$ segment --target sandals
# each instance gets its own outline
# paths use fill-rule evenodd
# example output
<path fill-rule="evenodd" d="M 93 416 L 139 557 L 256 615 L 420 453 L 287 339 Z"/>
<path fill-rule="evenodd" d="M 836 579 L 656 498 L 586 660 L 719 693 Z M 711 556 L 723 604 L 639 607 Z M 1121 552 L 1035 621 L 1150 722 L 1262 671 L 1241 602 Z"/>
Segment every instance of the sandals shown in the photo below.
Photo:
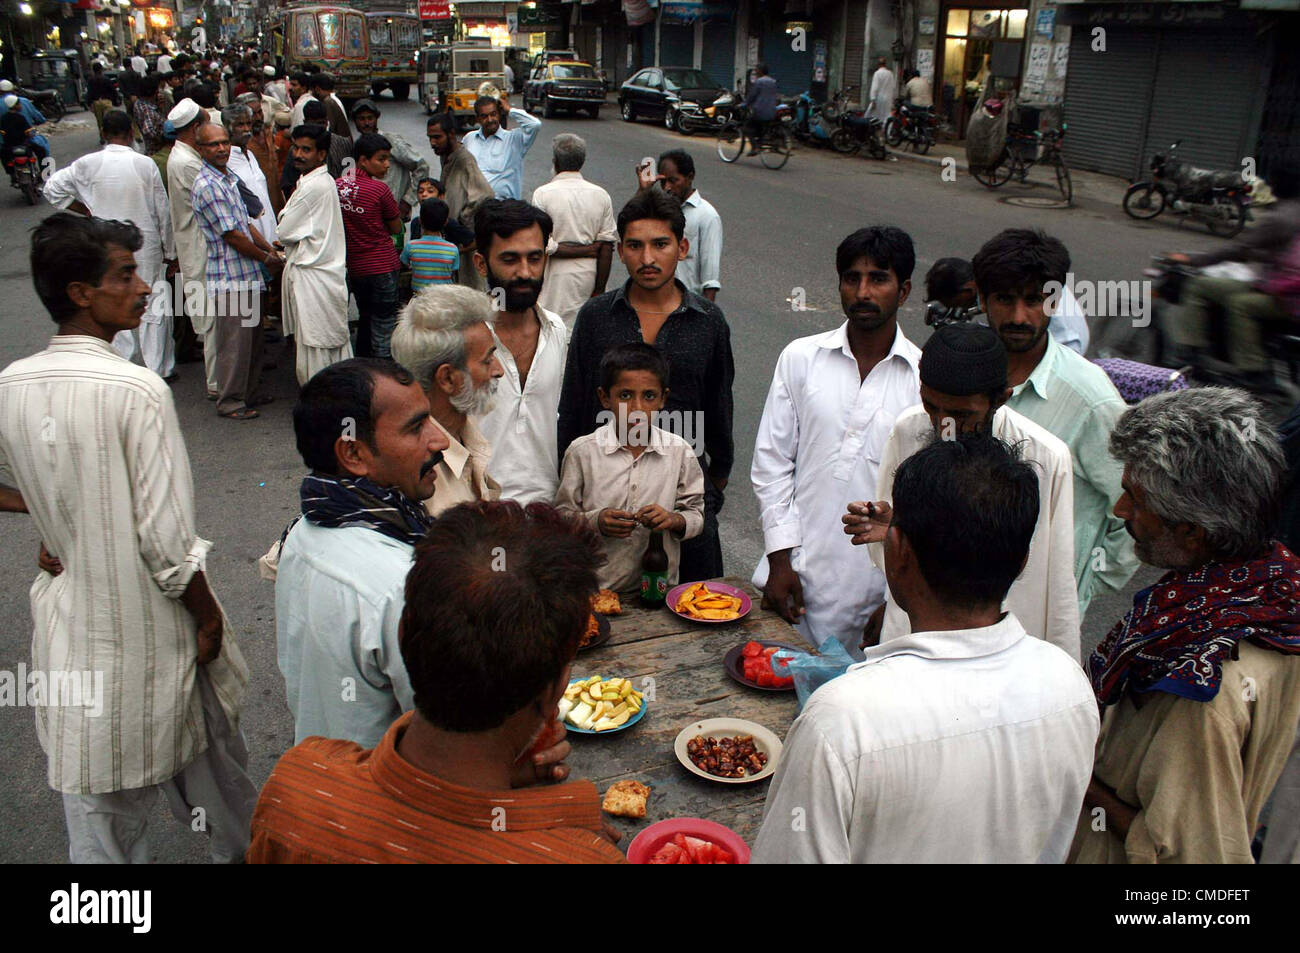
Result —
<path fill-rule="evenodd" d="M 230 413 L 218 414 L 222 417 L 235 420 L 246 420 L 256 418 L 260 416 L 258 411 L 249 407 L 246 407 Z"/>

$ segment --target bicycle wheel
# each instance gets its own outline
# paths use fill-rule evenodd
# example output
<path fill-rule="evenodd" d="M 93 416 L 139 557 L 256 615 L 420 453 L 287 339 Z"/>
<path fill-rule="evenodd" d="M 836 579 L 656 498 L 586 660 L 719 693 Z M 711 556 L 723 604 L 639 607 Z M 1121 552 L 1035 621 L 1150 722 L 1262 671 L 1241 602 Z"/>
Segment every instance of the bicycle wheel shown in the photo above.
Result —
<path fill-rule="evenodd" d="M 1072 182 L 1069 170 L 1059 153 L 1055 156 L 1054 163 L 1057 183 L 1067 207 L 1072 204 Z"/>
<path fill-rule="evenodd" d="M 1123 209 L 1130 217 L 1140 220 L 1153 219 L 1165 209 L 1166 201 L 1165 193 L 1156 188 L 1152 182 L 1140 182 L 1129 187 L 1123 199 Z"/>
<path fill-rule="evenodd" d="M 745 136 L 743 130 L 739 124 L 733 121 L 727 121 L 719 130 L 717 134 L 717 152 L 721 160 L 728 163 L 735 163 L 745 150 Z"/>
<path fill-rule="evenodd" d="M 791 152 L 791 145 L 788 133 L 783 129 L 776 129 L 764 136 L 760 146 L 760 160 L 766 168 L 774 170 L 782 168 L 788 160 Z"/>
<path fill-rule="evenodd" d="M 989 188 L 996 188 L 1001 186 L 1009 180 L 1013 172 L 1013 161 L 1009 151 L 1004 149 L 997 162 L 992 166 L 981 168 L 972 167 L 970 171 L 974 178 L 982 184 Z"/>

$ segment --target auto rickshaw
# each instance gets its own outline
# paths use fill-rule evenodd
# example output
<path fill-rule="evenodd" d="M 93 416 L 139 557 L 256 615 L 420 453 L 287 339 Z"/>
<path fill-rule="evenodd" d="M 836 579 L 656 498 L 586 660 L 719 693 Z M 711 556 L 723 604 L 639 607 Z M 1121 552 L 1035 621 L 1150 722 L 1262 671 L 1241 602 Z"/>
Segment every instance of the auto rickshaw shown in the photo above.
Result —
<path fill-rule="evenodd" d="M 69 108 L 76 106 L 84 109 L 88 107 L 86 100 L 88 83 L 79 55 L 76 50 L 36 50 L 31 57 L 31 80 L 27 87 L 34 91 L 50 90 L 57 93 L 63 105 Z M 39 109 L 41 103 L 34 99 Z"/>

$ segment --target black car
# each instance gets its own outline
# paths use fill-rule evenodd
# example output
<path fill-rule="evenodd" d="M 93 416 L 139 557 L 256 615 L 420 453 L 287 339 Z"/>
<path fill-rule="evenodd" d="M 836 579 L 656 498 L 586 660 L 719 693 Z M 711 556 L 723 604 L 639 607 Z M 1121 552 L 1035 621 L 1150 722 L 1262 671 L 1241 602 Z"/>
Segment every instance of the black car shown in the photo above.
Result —
<path fill-rule="evenodd" d="M 598 118 L 600 106 L 604 104 L 605 96 L 604 86 L 591 65 L 580 62 L 553 62 L 535 68 L 523 91 L 524 109 L 532 114 L 539 105 L 545 118 L 552 118 L 558 109 L 566 109 L 572 112 L 582 110 L 592 118 Z"/>
<path fill-rule="evenodd" d="M 642 70 L 624 82 L 619 92 L 618 101 L 622 118 L 629 122 L 645 117 L 663 120 L 666 127 L 687 134 L 712 122 L 702 111 L 727 91 L 701 70 L 683 67 L 651 67 Z"/>

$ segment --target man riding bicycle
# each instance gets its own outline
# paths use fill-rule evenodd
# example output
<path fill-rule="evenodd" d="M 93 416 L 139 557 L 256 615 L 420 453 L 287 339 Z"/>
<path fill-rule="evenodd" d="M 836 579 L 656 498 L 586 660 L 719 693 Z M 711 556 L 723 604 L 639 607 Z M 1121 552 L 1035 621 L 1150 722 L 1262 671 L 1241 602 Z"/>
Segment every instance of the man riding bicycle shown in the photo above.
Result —
<path fill-rule="evenodd" d="M 745 125 L 745 131 L 750 140 L 750 151 L 746 154 L 753 156 L 758 154 L 758 147 L 769 124 L 776 120 L 779 97 L 779 93 L 775 79 L 770 76 L 765 62 L 755 65 L 755 78 L 747 94 L 743 104 L 749 113 Z"/>

